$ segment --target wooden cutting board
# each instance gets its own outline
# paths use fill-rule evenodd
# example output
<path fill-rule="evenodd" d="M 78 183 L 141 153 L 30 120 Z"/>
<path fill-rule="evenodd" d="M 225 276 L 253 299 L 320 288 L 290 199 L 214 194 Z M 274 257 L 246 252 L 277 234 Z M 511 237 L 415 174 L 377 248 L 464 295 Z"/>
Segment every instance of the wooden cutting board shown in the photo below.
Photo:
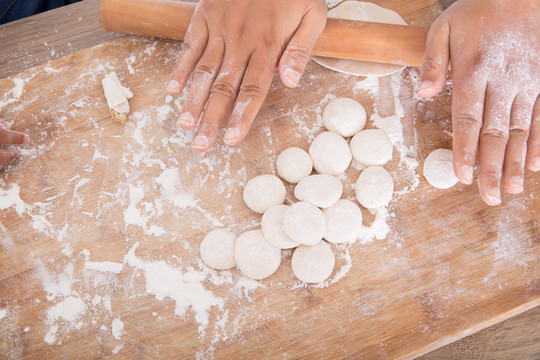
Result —
<path fill-rule="evenodd" d="M 0 117 L 33 138 L 20 161 L 1 174 L 0 199 L 0 356 L 7 358 L 185 358 L 412 358 L 540 304 L 540 222 L 540 175 L 526 172 L 525 193 L 503 197 L 503 205 L 492 209 L 482 204 L 475 185 L 436 191 L 421 176 L 422 161 L 434 148 L 451 147 L 450 88 L 434 100 L 422 101 L 414 95 L 419 80 L 416 68 L 376 80 L 341 75 L 310 62 L 299 89 L 287 90 L 276 79 L 247 140 L 235 148 L 220 145 L 202 156 L 189 150 L 190 135 L 176 129 L 175 121 L 183 98 L 168 98 L 164 89 L 180 48 L 177 42 L 128 36 L 75 54 L 0 81 Z M 216 273 L 202 267 L 197 247 L 207 231 L 224 226 L 237 233 L 259 227 L 260 215 L 252 214 L 242 202 L 242 186 L 254 175 L 275 172 L 275 157 L 289 145 L 307 149 L 312 138 L 322 130 L 319 114 L 331 97 L 347 96 L 362 102 L 369 115 L 402 117 L 404 143 L 396 145 L 393 159 L 386 167 L 394 177 L 397 193 L 388 210 L 386 237 L 361 240 L 351 245 L 333 246 L 337 264 L 329 281 L 321 286 L 299 284 L 290 272 L 290 252 L 284 252 L 282 263 L 275 275 L 258 283 L 244 280 L 237 270 Z M 125 127 L 111 121 L 101 87 L 101 78 L 113 69 L 133 92 L 131 117 Z M 414 6 L 395 1 L 395 8 L 410 22 L 427 25 L 435 15 L 432 4 Z M 347 199 L 353 197 L 351 185 L 361 172 L 352 166 L 342 178 Z M 363 210 L 365 227 L 378 228 L 371 213 Z M 120 271 L 95 271 L 96 264 L 110 270 L 114 267 L 102 262 L 115 262 Z M 290 186 L 288 203 L 294 200 Z"/>

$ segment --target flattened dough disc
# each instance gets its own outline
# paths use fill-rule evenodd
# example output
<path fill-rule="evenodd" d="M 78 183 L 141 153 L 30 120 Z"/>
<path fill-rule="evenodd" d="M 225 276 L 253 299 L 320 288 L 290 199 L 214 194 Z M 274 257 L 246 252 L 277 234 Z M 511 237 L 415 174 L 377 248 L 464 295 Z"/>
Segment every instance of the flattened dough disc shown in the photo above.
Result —
<path fill-rule="evenodd" d="M 346 1 L 328 12 L 328 17 L 348 20 L 365 21 L 403 25 L 408 25 L 399 14 L 392 10 L 384 8 L 372 3 L 366 2 Z M 391 74 L 402 70 L 405 66 L 397 65 L 393 65 L 353 60 L 347 60 L 323 57 L 314 57 L 311 58 L 321 65 L 330 69 L 344 73 L 359 76 L 379 76 Z"/>

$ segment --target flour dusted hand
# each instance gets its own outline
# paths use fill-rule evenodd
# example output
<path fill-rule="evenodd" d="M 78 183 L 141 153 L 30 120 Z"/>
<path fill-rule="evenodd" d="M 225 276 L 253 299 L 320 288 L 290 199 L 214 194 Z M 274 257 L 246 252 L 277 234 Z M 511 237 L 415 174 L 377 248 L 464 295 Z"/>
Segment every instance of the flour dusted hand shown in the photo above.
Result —
<path fill-rule="evenodd" d="M 287 87 L 296 87 L 309 59 L 309 55 L 326 22 L 326 3 L 322 0 L 228 0 L 200 0 L 185 37 L 182 50 L 168 86 L 170 94 L 178 94 L 185 86 L 189 77 L 193 73 L 190 90 L 179 118 L 179 126 L 185 129 L 193 129 L 201 118 L 192 146 L 195 151 L 206 151 L 214 144 L 223 123 L 228 118 L 227 130 L 224 136 L 224 143 L 231 145 L 239 143 L 246 135 L 269 89 L 275 71 L 278 67 L 281 80 Z"/>
<path fill-rule="evenodd" d="M 439 17 L 430 29 L 421 77 L 422 81 L 419 91 L 421 97 L 435 96 L 445 84 L 448 65 L 451 61 L 453 89 L 452 109 L 453 131 L 453 165 L 459 181 L 466 184 L 472 183 L 475 160 L 478 151 L 478 187 L 483 200 L 490 205 L 497 205 L 501 203 L 500 188 L 501 179 L 506 191 L 511 194 L 520 193 L 523 189 L 524 170 L 525 164 L 532 172 L 540 169 L 540 1 L 532 0 L 459 0 Z"/>
<path fill-rule="evenodd" d="M 13 145 L 24 145 L 28 144 L 30 139 L 28 135 L 20 132 L 10 130 L 7 125 L 4 121 L 0 120 L 0 166 L 9 164 L 13 161 L 20 156 L 20 150 Z"/>

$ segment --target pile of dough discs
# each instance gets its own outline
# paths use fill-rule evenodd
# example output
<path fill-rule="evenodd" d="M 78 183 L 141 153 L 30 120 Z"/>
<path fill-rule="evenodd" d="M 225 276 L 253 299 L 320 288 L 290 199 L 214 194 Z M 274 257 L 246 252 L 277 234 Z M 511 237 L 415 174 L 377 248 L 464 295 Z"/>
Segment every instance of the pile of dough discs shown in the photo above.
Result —
<path fill-rule="evenodd" d="M 364 168 L 354 186 L 357 202 L 370 211 L 389 205 L 394 189 L 393 179 L 383 166 L 392 158 L 393 147 L 389 137 L 384 131 L 377 129 L 363 130 L 366 123 L 366 113 L 362 105 L 352 99 L 336 98 L 328 103 L 323 112 L 323 123 L 327 130 L 316 136 L 306 151 L 297 147 L 290 147 L 280 153 L 276 161 L 277 174 L 284 180 L 295 185 L 294 196 L 298 201 L 290 205 L 285 205 L 286 187 L 279 177 L 269 174 L 260 175 L 248 180 L 243 192 L 243 201 L 254 212 L 262 214 L 261 228 L 245 232 L 238 236 L 225 229 L 210 231 L 200 245 L 201 256 L 205 264 L 215 269 L 229 269 L 236 266 L 246 276 L 252 279 L 263 279 L 273 274 L 281 264 L 281 249 L 294 249 L 291 261 L 292 271 L 299 280 L 308 283 L 319 283 L 325 281 L 332 273 L 335 263 L 331 244 L 354 243 L 362 229 L 362 210 L 356 202 L 343 198 L 343 184 L 337 176 L 342 175 L 348 168 L 353 160 Z"/>

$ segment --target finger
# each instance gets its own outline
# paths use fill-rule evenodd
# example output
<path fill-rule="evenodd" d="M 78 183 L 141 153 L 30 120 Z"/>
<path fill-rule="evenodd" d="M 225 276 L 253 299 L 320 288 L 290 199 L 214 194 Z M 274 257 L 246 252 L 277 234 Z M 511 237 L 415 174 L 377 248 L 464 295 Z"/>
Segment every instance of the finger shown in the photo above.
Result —
<path fill-rule="evenodd" d="M 513 194 L 517 194 L 523 191 L 524 167 L 527 148 L 527 140 L 528 138 L 533 106 L 527 94 L 521 93 L 516 98 L 513 103 L 510 115 L 510 123 L 508 143 L 506 147 L 506 151 L 504 160 L 503 175 L 503 182 L 506 192 Z"/>
<path fill-rule="evenodd" d="M 281 80 L 286 87 L 296 87 L 304 70 L 317 39 L 324 29 L 326 22 L 326 12 L 324 8 L 320 7 L 312 7 L 304 15 L 295 33 L 289 42 L 279 62 L 279 72 Z"/>
<path fill-rule="evenodd" d="M 11 147 L 11 148 L 4 149 L 0 149 L 0 165 L 6 165 L 12 163 L 15 159 L 19 157 L 21 153 L 19 149 Z"/>
<path fill-rule="evenodd" d="M 15 131 L 12 131 L 5 128 L 0 128 L 0 145 L 24 145 L 28 144 L 30 139 L 28 135 L 24 133 Z"/>
<path fill-rule="evenodd" d="M 501 200 L 500 193 L 500 184 L 505 153 L 507 143 L 509 136 L 509 119 L 511 110 L 512 98 L 508 96 L 505 91 L 498 87 L 488 84 L 486 91 L 486 96 L 484 116 L 484 121 L 480 135 L 478 157 L 479 168 L 478 185 L 481 197 L 489 205 L 494 206 L 500 204 Z"/>
<path fill-rule="evenodd" d="M 242 141 L 245 137 L 263 102 L 270 87 L 277 64 L 274 56 L 259 51 L 251 56 L 240 90 L 237 100 L 229 120 L 226 132 L 224 136 L 224 142 L 229 145 L 235 145 Z"/>
<path fill-rule="evenodd" d="M 471 76 L 467 70 L 462 70 L 463 66 L 453 66 L 453 72 L 452 120 L 453 124 L 453 156 L 454 172 L 461 183 L 466 184 L 471 184 L 473 177 L 473 171 L 483 115 L 486 83 L 483 77 L 475 75 Z"/>
<path fill-rule="evenodd" d="M 182 128 L 188 130 L 193 128 L 199 118 L 208 99 L 212 85 L 222 64 L 225 49 L 224 44 L 222 39 L 217 38 L 208 42 L 207 48 L 195 70 L 188 95 L 183 105 L 182 111 L 178 120 L 178 125 Z"/>
<path fill-rule="evenodd" d="M 249 53 L 242 54 L 241 50 L 237 48 L 231 48 L 225 55 L 222 67 L 220 68 L 218 77 L 212 86 L 210 95 L 196 135 L 191 145 L 193 150 L 201 152 L 206 151 L 212 147 L 216 140 L 219 132 L 236 99 L 249 58 Z"/>
<path fill-rule="evenodd" d="M 536 100 L 531 121 L 530 131 L 529 138 L 527 144 L 527 149 L 526 162 L 528 169 L 535 172 L 540 170 L 540 96 L 538 96 Z"/>
<path fill-rule="evenodd" d="M 445 84 L 447 76 L 447 71 L 449 62 L 450 50 L 450 26 L 445 17 L 441 17 L 433 23 L 428 33 L 426 44 L 426 48 L 421 69 L 421 73 L 420 77 L 421 81 L 418 92 L 418 95 L 423 98 L 433 97 L 441 91 Z"/>
<path fill-rule="evenodd" d="M 187 31 L 182 45 L 182 49 L 179 55 L 175 68 L 172 73 L 167 89 L 170 94 L 175 95 L 181 92 L 195 67 L 203 54 L 208 41 L 208 30 L 204 18 L 194 13 L 189 27 Z"/>

